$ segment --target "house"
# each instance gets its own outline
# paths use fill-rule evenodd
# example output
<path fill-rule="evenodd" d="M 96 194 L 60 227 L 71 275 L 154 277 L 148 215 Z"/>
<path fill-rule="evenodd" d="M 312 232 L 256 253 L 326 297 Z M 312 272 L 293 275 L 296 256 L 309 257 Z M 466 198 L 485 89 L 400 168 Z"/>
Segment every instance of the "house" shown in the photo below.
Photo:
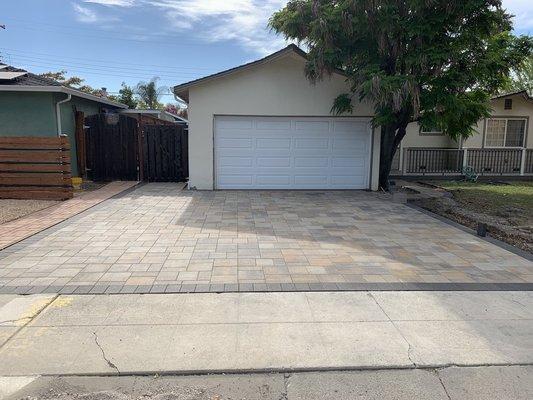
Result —
<path fill-rule="evenodd" d="M 335 96 L 349 89 L 342 72 L 337 72 L 313 86 L 303 74 L 307 55 L 295 45 L 289 46 L 260 60 L 174 87 L 174 93 L 188 104 L 189 136 L 189 184 L 191 188 L 211 190 L 222 189 L 377 189 L 380 134 L 372 129 L 370 122 L 373 113 L 371 104 L 361 103 L 351 115 L 332 116 L 331 109 Z"/>
<path fill-rule="evenodd" d="M 64 86 L 53 80 L 42 77 L 23 70 L 0 64 L 0 136 L 51 136 L 66 135 L 70 138 L 72 176 L 78 176 L 75 133 L 76 129 L 76 112 L 84 114 L 78 120 L 78 125 L 83 123 L 83 117 L 104 112 L 113 112 L 120 109 L 126 109 L 126 105 Z M 77 127 L 83 129 L 83 124 Z"/>
<path fill-rule="evenodd" d="M 309 82 L 304 73 L 307 54 L 293 44 L 262 59 L 209 76 L 175 86 L 174 94 L 188 104 L 189 134 L 189 187 L 199 189 L 378 189 L 380 133 L 372 128 L 370 122 L 374 113 L 372 105 L 366 102 L 355 104 L 352 113 L 334 117 L 331 112 L 333 101 L 339 94 L 350 90 L 342 71 L 338 71 L 313 85 Z M 520 175 L 533 172 L 533 140 L 527 136 L 533 110 L 533 104 L 528 96 L 521 92 L 493 98 L 494 117 L 480 122 L 475 129 L 480 133 L 461 143 L 456 143 L 442 133 L 421 131 L 417 124 L 411 124 L 394 161 L 393 173 L 418 175 L 435 174 L 462 174 L 464 167 L 471 166 L 483 175 L 498 174 Z"/>
<path fill-rule="evenodd" d="M 461 172 L 464 167 L 471 166 L 476 173 L 489 176 L 500 175 L 526 175 L 533 174 L 533 138 L 529 133 L 533 128 L 533 98 L 525 91 L 517 91 L 496 96 L 491 99 L 492 115 L 480 121 L 474 127 L 475 133 L 466 140 L 454 141 L 448 136 L 437 130 L 426 131 L 414 122 L 408 126 L 407 133 L 394 157 L 392 174 L 398 175 L 456 174 Z"/>

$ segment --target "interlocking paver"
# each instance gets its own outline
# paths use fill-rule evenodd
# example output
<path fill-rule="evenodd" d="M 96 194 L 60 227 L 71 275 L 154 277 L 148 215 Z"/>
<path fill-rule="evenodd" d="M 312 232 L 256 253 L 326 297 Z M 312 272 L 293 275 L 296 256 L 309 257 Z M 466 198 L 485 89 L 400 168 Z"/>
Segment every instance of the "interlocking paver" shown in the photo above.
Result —
<path fill-rule="evenodd" d="M 11 292 L 50 291 L 52 287 L 64 293 L 98 293 L 297 290 L 352 290 L 397 288 L 416 290 L 422 286 L 437 288 L 455 284 L 475 289 L 492 284 L 530 284 L 533 280 L 533 263 L 521 257 L 406 206 L 392 202 L 385 195 L 356 191 L 222 191 L 206 192 L 181 190 L 182 184 L 146 184 L 120 197 L 110 199 L 76 217 L 0 251 L 0 289 Z"/>

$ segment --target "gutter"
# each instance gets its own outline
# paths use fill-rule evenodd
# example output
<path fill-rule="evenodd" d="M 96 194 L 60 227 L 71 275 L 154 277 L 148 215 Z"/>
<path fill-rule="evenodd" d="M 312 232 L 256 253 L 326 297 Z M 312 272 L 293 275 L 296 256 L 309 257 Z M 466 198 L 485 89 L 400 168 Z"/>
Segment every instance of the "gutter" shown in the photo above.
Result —
<path fill-rule="evenodd" d="M 62 132 L 61 119 L 60 105 L 65 103 L 71 101 L 72 95 L 67 93 L 67 97 L 65 99 L 61 100 L 56 103 L 56 108 L 57 128 L 57 133 L 58 137 L 61 136 Z"/>

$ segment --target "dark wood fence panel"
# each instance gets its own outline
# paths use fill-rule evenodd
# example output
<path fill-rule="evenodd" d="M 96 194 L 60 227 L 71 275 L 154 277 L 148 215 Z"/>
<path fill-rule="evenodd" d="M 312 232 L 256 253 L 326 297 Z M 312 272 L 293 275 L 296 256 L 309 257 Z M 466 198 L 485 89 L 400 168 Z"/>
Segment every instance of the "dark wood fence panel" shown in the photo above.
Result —
<path fill-rule="evenodd" d="M 97 181 L 126 180 L 138 180 L 138 122 L 133 118 L 116 114 L 99 114 L 85 118 L 85 122 L 88 127 L 85 133 L 87 176 L 91 179 Z"/>
<path fill-rule="evenodd" d="M 70 150 L 69 142 L 67 137 L 0 137 L 0 198 L 27 199 L 44 199 L 61 200 L 72 198 L 73 192 L 71 181 Z"/>
<path fill-rule="evenodd" d="M 155 182 L 179 182 L 185 180 L 188 176 L 188 159 L 187 154 L 188 150 L 187 133 L 184 127 L 180 125 L 155 125 L 151 124 L 142 126 L 142 140 L 143 180 Z"/>

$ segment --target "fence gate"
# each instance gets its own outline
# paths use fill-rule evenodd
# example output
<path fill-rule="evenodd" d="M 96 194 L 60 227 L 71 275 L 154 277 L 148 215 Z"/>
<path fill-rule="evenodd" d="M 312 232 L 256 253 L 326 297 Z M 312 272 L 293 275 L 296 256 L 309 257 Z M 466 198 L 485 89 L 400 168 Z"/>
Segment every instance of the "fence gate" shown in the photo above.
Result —
<path fill-rule="evenodd" d="M 188 148 L 186 127 L 179 125 L 160 125 L 148 124 L 142 126 L 142 151 L 140 156 L 142 160 L 141 164 L 143 165 L 142 176 L 142 180 L 154 182 L 177 182 L 184 181 L 188 176 Z"/>
<path fill-rule="evenodd" d="M 99 114 L 85 118 L 85 123 L 88 127 L 85 134 L 86 142 L 86 154 L 87 174 L 89 178 L 95 181 L 128 180 L 138 180 L 138 124 L 136 119 L 117 114 Z"/>

